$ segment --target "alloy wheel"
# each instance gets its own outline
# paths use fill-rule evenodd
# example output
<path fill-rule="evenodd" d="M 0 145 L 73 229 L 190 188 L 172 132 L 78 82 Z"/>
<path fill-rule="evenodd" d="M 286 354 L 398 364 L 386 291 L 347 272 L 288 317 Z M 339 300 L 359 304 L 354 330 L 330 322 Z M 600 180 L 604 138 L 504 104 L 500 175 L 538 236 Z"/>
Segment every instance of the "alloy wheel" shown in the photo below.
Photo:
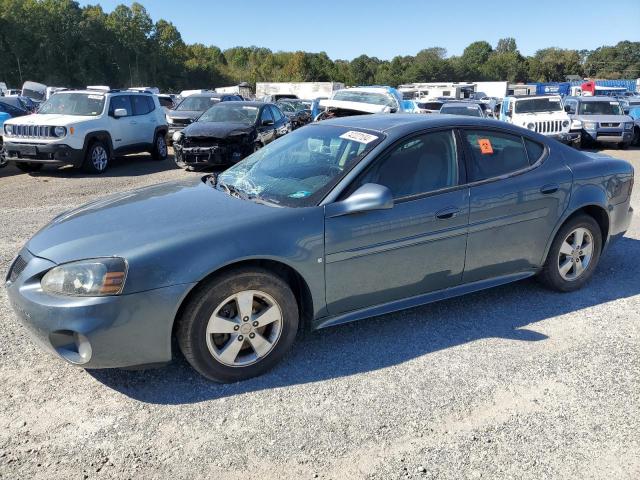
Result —
<path fill-rule="evenodd" d="M 257 362 L 269 354 L 273 349 L 279 340 L 283 325 L 283 317 L 282 310 L 274 298 L 264 292 L 257 290 L 245 290 L 228 297 L 218 305 L 209 319 L 206 329 L 206 343 L 210 353 L 219 362 L 230 367 L 243 367 Z"/>
<path fill-rule="evenodd" d="M 98 145 L 93 148 L 91 156 L 92 163 L 97 171 L 102 171 L 106 169 L 108 161 L 108 156 L 105 148 L 100 145 Z"/>
<path fill-rule="evenodd" d="M 579 227 L 570 232 L 561 245 L 558 258 L 558 267 L 560 275 L 564 280 L 571 281 L 576 280 L 584 274 L 590 263 L 593 255 L 593 236 L 587 228 Z"/>
<path fill-rule="evenodd" d="M 157 152 L 159 153 L 160 157 L 165 158 L 167 155 L 167 147 L 166 142 L 163 136 L 162 135 L 158 135 L 156 142 Z"/>

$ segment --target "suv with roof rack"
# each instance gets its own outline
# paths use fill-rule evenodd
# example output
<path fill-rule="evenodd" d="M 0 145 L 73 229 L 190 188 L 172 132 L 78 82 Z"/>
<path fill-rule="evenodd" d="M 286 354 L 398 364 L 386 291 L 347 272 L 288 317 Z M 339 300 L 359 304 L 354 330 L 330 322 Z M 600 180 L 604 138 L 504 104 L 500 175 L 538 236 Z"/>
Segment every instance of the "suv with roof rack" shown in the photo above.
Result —
<path fill-rule="evenodd" d="M 149 152 L 155 160 L 167 159 L 167 146 L 165 137 L 167 130 L 165 116 L 156 96 L 147 91 L 112 90 L 107 87 L 90 87 L 85 90 L 71 90 L 55 93 L 40 108 L 37 114 L 9 120 L 4 123 L 4 150 L 7 160 L 15 163 L 21 170 L 31 172 L 39 170 L 45 165 L 73 165 L 91 173 L 104 173 L 113 157 L 131 153 Z"/>

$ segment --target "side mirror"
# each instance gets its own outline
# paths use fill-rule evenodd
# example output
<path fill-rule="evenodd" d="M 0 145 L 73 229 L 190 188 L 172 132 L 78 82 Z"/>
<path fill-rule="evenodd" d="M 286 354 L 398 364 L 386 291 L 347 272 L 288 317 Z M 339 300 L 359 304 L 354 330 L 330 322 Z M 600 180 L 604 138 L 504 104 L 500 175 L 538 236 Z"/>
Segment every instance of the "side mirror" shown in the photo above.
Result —
<path fill-rule="evenodd" d="M 329 217 L 337 217 L 360 212 L 388 209 L 393 208 L 394 204 L 393 197 L 390 189 L 385 186 L 371 183 L 368 183 L 361 186 L 344 200 L 327 205 L 325 214 Z"/>
<path fill-rule="evenodd" d="M 115 109 L 113 113 L 113 117 L 116 118 L 126 117 L 127 115 L 127 110 L 123 108 L 117 108 L 119 109 Z"/>
<path fill-rule="evenodd" d="M 263 120 L 261 123 L 262 126 L 270 126 L 274 125 L 274 121 L 272 120 Z"/>

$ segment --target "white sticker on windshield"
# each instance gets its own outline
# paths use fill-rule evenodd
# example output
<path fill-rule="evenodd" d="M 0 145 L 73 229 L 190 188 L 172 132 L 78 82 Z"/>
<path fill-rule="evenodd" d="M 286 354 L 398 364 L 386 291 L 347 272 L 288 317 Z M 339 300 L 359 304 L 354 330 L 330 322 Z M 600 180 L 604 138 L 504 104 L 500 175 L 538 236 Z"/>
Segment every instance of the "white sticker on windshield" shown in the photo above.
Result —
<path fill-rule="evenodd" d="M 90 99 L 101 100 L 105 97 L 101 95 L 88 95 L 89 100 Z"/>
<path fill-rule="evenodd" d="M 339 137 L 348 140 L 352 140 L 364 144 L 368 144 L 378 139 L 377 136 L 362 132 L 356 131 L 347 131 Z"/>
<path fill-rule="evenodd" d="M 618 105 L 618 102 L 610 101 L 609 104 L 612 105 Z"/>
<path fill-rule="evenodd" d="M 549 102 L 560 103 L 560 99 L 556 98 L 551 98 L 550 97 Z"/>

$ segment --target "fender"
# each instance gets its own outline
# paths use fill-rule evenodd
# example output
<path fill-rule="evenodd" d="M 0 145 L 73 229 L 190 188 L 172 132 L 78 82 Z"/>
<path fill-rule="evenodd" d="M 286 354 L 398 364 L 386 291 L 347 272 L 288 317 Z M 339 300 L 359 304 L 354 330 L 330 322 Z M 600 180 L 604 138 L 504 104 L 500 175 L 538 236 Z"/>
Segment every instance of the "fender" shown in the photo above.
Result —
<path fill-rule="evenodd" d="M 114 149 L 112 140 L 111 135 L 108 131 L 104 130 L 98 130 L 86 133 L 83 146 L 83 151 L 86 152 L 90 142 L 95 139 L 98 139 L 106 143 L 110 156 L 113 156 Z"/>
<path fill-rule="evenodd" d="M 545 248 L 543 257 L 540 264 L 543 265 L 547 257 L 551 245 L 559 230 L 569 217 L 582 208 L 592 206 L 596 206 L 601 208 L 609 215 L 607 195 L 605 191 L 598 186 L 591 184 L 585 184 L 576 186 L 571 194 L 571 198 L 568 206 L 565 210 L 555 226 L 553 231 L 548 240 Z M 603 248 L 608 243 L 608 238 L 603 238 Z"/>

